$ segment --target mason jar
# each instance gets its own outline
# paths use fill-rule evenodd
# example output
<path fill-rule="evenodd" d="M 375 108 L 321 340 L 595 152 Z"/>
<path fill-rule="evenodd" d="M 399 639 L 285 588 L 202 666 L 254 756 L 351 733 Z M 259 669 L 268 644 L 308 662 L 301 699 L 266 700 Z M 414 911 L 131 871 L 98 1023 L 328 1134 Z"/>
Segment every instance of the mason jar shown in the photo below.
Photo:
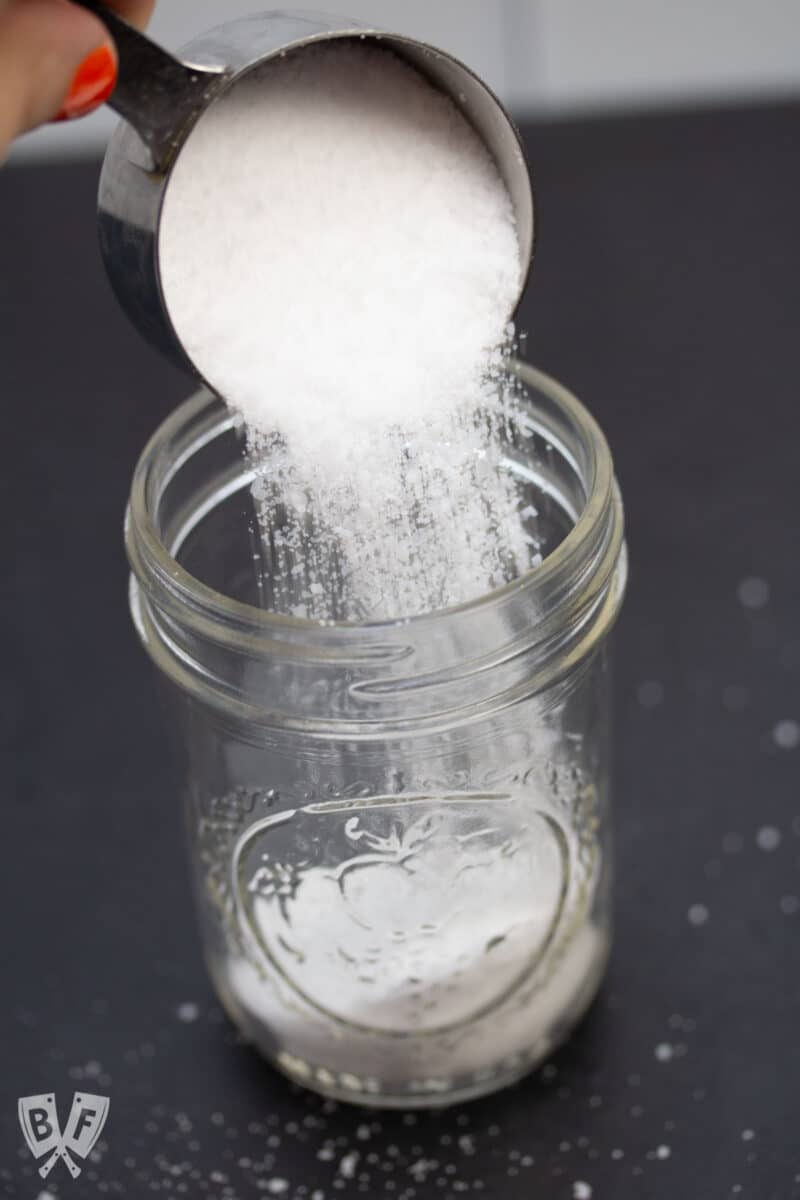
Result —
<path fill-rule="evenodd" d="M 370 1105 L 417 1106 L 452 1103 L 505 1086 L 532 1068 L 564 1038 L 592 1000 L 604 970 L 610 945 L 609 636 L 627 581 L 622 507 L 607 444 L 595 421 L 568 391 L 530 366 L 518 364 L 519 412 L 505 430 L 504 467 L 513 473 L 543 561 L 522 576 L 468 604 L 395 622 L 325 623 L 274 614 L 263 607 L 263 568 L 248 465 L 237 420 L 209 392 L 194 396 L 165 421 L 145 450 L 135 472 L 126 527 L 134 623 L 166 686 L 168 714 L 176 736 L 200 929 L 208 967 L 222 1004 L 243 1033 L 287 1076 L 328 1096 Z"/>

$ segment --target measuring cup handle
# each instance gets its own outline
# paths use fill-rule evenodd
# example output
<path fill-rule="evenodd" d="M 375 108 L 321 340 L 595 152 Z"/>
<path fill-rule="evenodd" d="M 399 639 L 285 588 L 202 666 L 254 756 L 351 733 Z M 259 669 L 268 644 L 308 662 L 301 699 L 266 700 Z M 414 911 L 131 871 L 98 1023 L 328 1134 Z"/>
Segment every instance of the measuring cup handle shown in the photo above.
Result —
<path fill-rule="evenodd" d="M 99 17 L 109 30 L 117 48 L 119 67 L 117 83 L 107 104 L 131 124 L 151 151 L 156 168 L 165 168 L 180 143 L 185 131 L 207 101 L 215 84 L 225 77 L 225 71 L 194 67 L 183 63 L 96 0 L 72 0 Z"/>

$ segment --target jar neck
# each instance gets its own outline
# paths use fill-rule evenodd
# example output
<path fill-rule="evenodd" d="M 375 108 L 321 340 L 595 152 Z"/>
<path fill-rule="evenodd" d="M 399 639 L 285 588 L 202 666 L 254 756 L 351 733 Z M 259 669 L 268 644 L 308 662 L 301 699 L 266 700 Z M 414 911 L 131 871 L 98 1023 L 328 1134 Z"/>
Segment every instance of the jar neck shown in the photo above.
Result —
<path fill-rule="evenodd" d="M 246 721 L 337 735 L 386 736 L 387 726 L 400 735 L 419 728 L 450 728 L 550 688 L 599 648 L 617 614 L 627 581 L 622 506 L 606 441 L 596 424 L 575 398 L 553 380 L 521 363 L 516 368 L 525 398 L 530 440 L 546 445 L 553 460 L 574 492 L 574 527 L 541 565 L 472 603 L 402 621 L 358 624 L 325 624 L 273 614 L 231 599 L 199 582 L 180 565 L 181 543 L 212 494 L 203 464 L 214 444 L 231 435 L 234 422 L 217 400 L 205 392 L 184 403 L 160 428 L 143 453 L 135 473 L 126 525 L 126 542 L 132 570 L 131 608 L 142 640 L 159 667 L 182 688 Z"/>

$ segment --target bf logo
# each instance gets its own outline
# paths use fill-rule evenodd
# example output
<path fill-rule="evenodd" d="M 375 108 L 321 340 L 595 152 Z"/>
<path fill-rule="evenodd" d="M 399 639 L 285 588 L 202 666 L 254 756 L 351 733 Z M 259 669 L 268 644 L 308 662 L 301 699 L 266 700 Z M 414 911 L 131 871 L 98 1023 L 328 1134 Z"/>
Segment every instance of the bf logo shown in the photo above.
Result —
<path fill-rule="evenodd" d="M 100 1136 L 106 1121 L 110 1105 L 109 1098 L 83 1093 L 75 1093 L 67 1124 L 63 1136 L 60 1131 L 55 1099 L 53 1093 L 20 1098 L 18 1102 L 19 1121 L 27 1144 L 33 1156 L 38 1160 L 47 1157 L 38 1173 L 45 1180 L 61 1157 L 74 1180 L 81 1174 L 81 1168 L 75 1163 L 72 1154 L 86 1160 Z"/>

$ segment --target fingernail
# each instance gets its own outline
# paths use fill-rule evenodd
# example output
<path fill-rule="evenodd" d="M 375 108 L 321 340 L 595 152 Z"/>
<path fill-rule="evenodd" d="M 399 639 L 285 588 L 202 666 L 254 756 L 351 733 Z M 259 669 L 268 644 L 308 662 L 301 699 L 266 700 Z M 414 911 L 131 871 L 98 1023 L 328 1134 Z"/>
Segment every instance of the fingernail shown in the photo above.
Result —
<path fill-rule="evenodd" d="M 112 93 L 116 83 L 118 66 L 115 52 L 107 45 L 103 45 L 88 55 L 77 71 L 61 109 L 54 119 L 57 121 L 70 120 L 84 116 L 106 101 Z"/>

